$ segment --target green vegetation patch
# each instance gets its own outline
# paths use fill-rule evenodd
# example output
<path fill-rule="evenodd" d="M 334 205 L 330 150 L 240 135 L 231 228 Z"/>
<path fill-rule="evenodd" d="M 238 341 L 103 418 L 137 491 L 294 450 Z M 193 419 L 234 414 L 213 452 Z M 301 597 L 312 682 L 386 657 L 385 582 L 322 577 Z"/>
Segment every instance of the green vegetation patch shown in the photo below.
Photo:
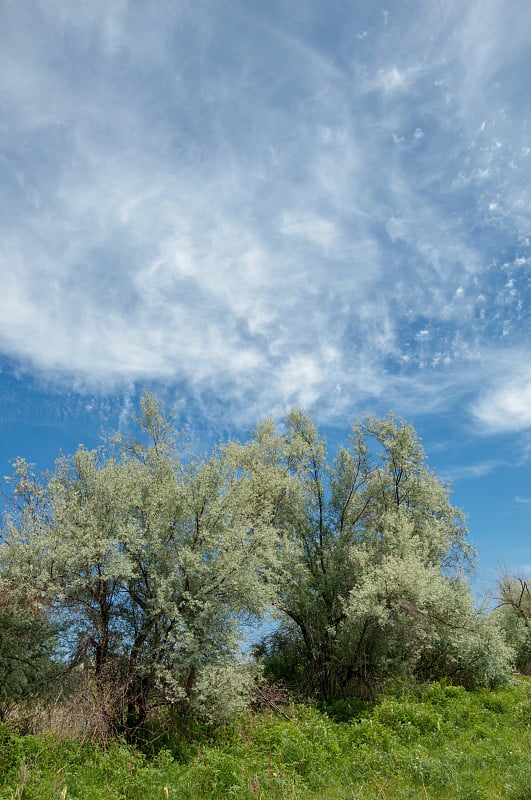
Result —
<path fill-rule="evenodd" d="M 440 682 L 417 690 L 411 689 L 384 694 L 378 703 L 346 721 L 335 721 L 323 710 L 304 704 L 284 709 L 290 720 L 267 711 L 243 716 L 236 723 L 212 730 L 207 728 L 166 735 L 163 748 L 151 756 L 119 739 L 111 741 L 106 748 L 92 743 L 16 734 L 5 725 L 0 726 L 0 800 L 188 800 L 232 798 L 239 800 L 264 799 L 382 800 L 429 798 L 435 800 L 529 800 L 531 765 L 531 680 L 522 677 L 502 689 L 470 691 Z"/>

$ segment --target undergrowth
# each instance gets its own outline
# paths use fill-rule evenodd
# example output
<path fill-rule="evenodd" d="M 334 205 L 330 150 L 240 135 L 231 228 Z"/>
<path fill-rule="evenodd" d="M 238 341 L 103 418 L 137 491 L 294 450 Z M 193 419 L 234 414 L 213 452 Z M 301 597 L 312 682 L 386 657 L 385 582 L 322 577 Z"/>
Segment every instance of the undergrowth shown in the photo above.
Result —
<path fill-rule="evenodd" d="M 353 701 L 317 708 L 306 704 L 283 708 L 289 719 L 272 712 L 263 711 L 241 717 L 231 725 L 215 729 L 181 725 L 155 732 L 134 747 L 119 739 L 102 746 L 89 742 L 19 734 L 5 724 L 0 726 L 0 800 L 215 800 L 222 798 L 288 800 L 399 800 L 428 799 L 439 800 L 531 800 L 531 679 L 520 678 L 497 692 L 485 689 L 474 692 L 440 682 L 418 690 L 399 688 L 388 690 L 374 706 Z"/>

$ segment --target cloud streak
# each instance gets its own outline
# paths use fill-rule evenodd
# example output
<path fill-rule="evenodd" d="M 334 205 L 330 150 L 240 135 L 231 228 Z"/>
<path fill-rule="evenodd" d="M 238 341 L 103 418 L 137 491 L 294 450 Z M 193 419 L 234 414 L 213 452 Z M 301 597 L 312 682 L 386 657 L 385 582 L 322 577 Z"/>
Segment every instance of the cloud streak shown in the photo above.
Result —
<path fill-rule="evenodd" d="M 0 92 L 5 121 L 0 130 L 0 168 L 2 172 L 0 348 L 8 357 L 90 389 L 157 380 L 180 384 L 199 402 L 213 394 L 238 414 L 256 415 L 297 402 L 336 419 L 354 406 L 393 406 L 404 412 L 461 404 L 489 432 L 530 428 L 531 386 L 521 369 L 528 360 L 530 153 L 522 93 L 514 90 L 514 73 L 527 68 L 531 10 L 525 2 L 513 2 L 511 15 L 499 1 L 468 6 L 413 2 L 406 14 L 378 5 L 358 16 L 342 4 L 325 30 L 326 6 L 231 4 L 229 9 L 203 2 L 171 10 L 118 1 L 73 13 L 70 3 L 13 4 L 7 9 L 0 57 L 4 78 Z"/>

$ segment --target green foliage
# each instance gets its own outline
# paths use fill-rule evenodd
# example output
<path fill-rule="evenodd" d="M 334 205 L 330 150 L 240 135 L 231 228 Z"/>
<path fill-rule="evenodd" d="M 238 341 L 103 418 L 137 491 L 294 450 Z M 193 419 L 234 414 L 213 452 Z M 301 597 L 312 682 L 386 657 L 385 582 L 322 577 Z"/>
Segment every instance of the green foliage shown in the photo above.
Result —
<path fill-rule="evenodd" d="M 219 800 L 232 797 L 241 800 L 257 797 L 269 800 L 322 800 L 380 799 L 397 800 L 465 798 L 491 800 L 526 800 L 529 796 L 529 775 L 531 683 L 522 679 L 496 691 L 485 689 L 473 692 L 442 682 L 415 689 L 403 686 L 383 695 L 373 707 L 366 706 L 362 716 L 340 724 L 311 706 L 286 707 L 290 720 L 266 712 L 241 717 L 239 723 L 214 730 L 199 726 L 186 734 L 186 754 L 179 743 L 183 734 L 177 730 L 153 758 L 118 739 L 106 747 L 69 740 L 58 741 L 49 737 L 19 736 L 0 725 L 0 799 L 48 800 L 52 798 L 71 800 Z"/>
<path fill-rule="evenodd" d="M 231 442 L 202 457 L 187 451 L 175 431 L 172 418 L 155 398 L 145 393 L 131 433 L 112 435 L 98 451 L 79 448 L 73 456 L 59 458 L 52 474 L 38 480 L 25 460 L 17 459 L 11 481 L 13 506 L 5 521 L 0 548 L 0 580 L 5 587 L 22 585 L 26 614 L 0 616 L 0 669 L 6 673 L 5 690 L 12 698 L 31 697 L 35 689 L 23 667 L 9 677 L 5 661 L 10 639 L 18 640 L 40 681 L 48 658 L 50 624 L 57 633 L 58 657 L 70 673 L 101 736 L 124 732 L 130 741 L 141 732 L 153 710 L 169 706 L 174 713 L 208 722 L 229 720 L 245 706 L 259 668 L 241 656 L 242 625 L 274 606 L 282 621 L 279 630 L 262 644 L 260 655 L 269 676 L 311 697 L 331 701 L 358 695 L 370 700 L 389 677 L 424 681 L 445 676 L 466 686 L 493 685 L 507 677 L 513 652 L 494 619 L 483 619 L 475 609 L 464 574 L 472 557 L 462 513 L 450 504 L 449 491 L 429 469 L 415 429 L 392 416 L 379 420 L 369 418 L 353 427 L 347 443 L 330 462 L 325 442 L 307 415 L 293 409 L 280 426 L 264 420 L 244 446 Z"/>
<path fill-rule="evenodd" d="M 107 449 L 89 452 L 80 447 L 73 457 L 58 460 L 55 471 L 42 485 L 37 482 L 23 460 L 15 464 L 14 493 L 18 508 L 7 520 L 1 556 L 5 580 L 25 581 L 61 628 L 61 652 L 70 665 L 83 665 L 85 684 L 93 687 L 99 699 L 98 715 L 104 730 L 123 725 L 129 731 L 141 725 L 153 705 L 169 704 L 195 716 L 217 719 L 232 715 L 243 703 L 253 680 L 253 670 L 239 659 L 239 623 L 262 612 L 271 598 L 271 569 L 277 558 L 266 513 L 249 501 L 250 486 L 227 448 L 217 448 L 211 456 L 200 459 L 178 451 L 173 425 L 154 398 L 145 395 L 138 421 L 138 437 L 114 436 Z"/>
<path fill-rule="evenodd" d="M 499 605 L 494 615 L 495 619 L 503 631 L 507 641 L 514 650 L 515 656 L 515 664 L 518 670 L 524 674 L 531 674 L 531 588 L 530 581 L 522 576 L 512 575 L 506 572 L 500 577 L 498 584 L 498 599 Z"/>
<path fill-rule="evenodd" d="M 51 682 L 60 670 L 54 659 L 56 640 L 54 628 L 49 624 L 43 611 L 35 602 L 31 602 L 30 595 L 5 582 L 0 584 L 0 720 L 5 719 L 14 706 L 30 699 L 45 697 L 49 690 Z"/>
<path fill-rule="evenodd" d="M 18 769 L 23 755 L 23 740 L 12 731 L 5 723 L 0 723 L 0 775 L 6 781 L 12 777 Z"/>
<path fill-rule="evenodd" d="M 369 419 L 353 428 L 347 447 L 340 447 L 332 464 L 327 459 L 326 446 L 310 419 L 300 411 L 292 411 L 280 430 L 269 420 L 259 426 L 252 441 L 242 448 L 240 458 L 251 476 L 261 475 L 261 495 L 267 497 L 280 538 L 283 564 L 276 604 L 284 619 L 280 630 L 263 642 L 261 652 L 268 675 L 304 692 L 331 700 L 356 692 L 370 697 L 388 676 L 415 676 L 423 680 L 449 675 L 469 686 L 502 681 L 509 673 L 511 653 L 496 627 L 487 625 L 475 610 L 463 573 L 473 554 L 467 542 L 463 514 L 449 502 L 449 491 L 427 467 L 425 454 L 412 427 L 390 416 L 382 420 Z"/>

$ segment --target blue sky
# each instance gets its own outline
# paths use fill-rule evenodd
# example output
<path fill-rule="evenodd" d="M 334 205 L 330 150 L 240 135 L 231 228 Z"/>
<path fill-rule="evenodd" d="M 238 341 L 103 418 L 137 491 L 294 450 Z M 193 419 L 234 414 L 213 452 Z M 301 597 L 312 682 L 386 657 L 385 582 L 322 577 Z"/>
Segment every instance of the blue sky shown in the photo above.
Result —
<path fill-rule="evenodd" d="M 455 502 L 468 514 L 471 537 L 480 554 L 479 580 L 488 581 L 503 563 L 520 571 L 531 566 L 531 350 L 529 318 L 531 235 L 531 5 L 527 0 L 406 0 L 400 3 L 305 0 L 180 0 L 175 2 L 4 0 L 0 33 L 0 458 L 4 472 L 19 453 L 47 468 L 58 452 L 97 444 L 100 429 L 121 426 L 145 385 L 176 406 L 179 420 L 207 442 L 227 433 L 243 437 L 257 419 L 300 404 L 312 414 L 333 443 L 345 438 L 349 423 L 365 413 L 380 415 L 392 410 L 415 424 L 437 474 L 453 482 Z"/>

